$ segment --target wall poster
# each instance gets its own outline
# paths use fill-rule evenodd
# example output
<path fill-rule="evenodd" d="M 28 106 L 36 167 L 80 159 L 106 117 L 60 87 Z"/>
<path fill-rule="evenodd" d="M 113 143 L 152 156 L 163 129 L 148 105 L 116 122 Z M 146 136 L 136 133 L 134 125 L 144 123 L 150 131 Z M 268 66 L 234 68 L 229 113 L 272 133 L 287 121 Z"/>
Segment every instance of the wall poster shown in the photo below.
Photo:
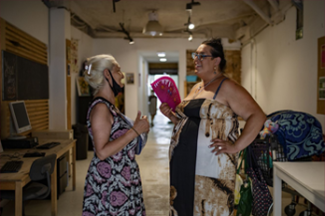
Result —
<path fill-rule="evenodd" d="M 318 65 L 317 84 L 317 113 L 320 114 L 325 114 L 325 36 L 318 38 L 318 48 L 317 52 L 318 58 Z"/>

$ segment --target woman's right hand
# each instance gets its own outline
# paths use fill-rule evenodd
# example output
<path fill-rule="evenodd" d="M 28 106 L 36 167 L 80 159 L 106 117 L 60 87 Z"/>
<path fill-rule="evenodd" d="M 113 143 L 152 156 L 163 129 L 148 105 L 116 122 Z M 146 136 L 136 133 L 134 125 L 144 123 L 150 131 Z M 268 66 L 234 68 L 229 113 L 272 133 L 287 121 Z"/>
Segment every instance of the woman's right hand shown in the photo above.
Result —
<path fill-rule="evenodd" d="M 171 119 L 171 118 L 173 114 L 172 112 L 172 108 L 170 108 L 170 106 L 166 103 L 162 103 L 159 108 L 162 114 L 166 116 L 167 118 Z"/>
<path fill-rule="evenodd" d="M 145 116 L 145 115 L 141 117 L 141 113 L 139 110 L 136 118 L 134 122 L 133 128 L 140 134 L 145 133 L 143 132 L 148 133 L 150 128 L 148 118 L 147 120 L 147 116 Z"/>

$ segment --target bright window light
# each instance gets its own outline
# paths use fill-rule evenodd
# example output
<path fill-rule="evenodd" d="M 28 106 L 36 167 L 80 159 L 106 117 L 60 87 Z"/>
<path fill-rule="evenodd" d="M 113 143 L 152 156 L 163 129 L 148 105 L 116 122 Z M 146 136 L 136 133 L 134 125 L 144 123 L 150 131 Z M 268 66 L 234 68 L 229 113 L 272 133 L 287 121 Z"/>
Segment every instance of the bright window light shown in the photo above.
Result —
<path fill-rule="evenodd" d="M 168 60 L 165 58 L 160 58 L 160 62 L 166 62 Z"/>
<path fill-rule="evenodd" d="M 158 57 L 165 57 L 166 56 L 165 52 L 159 52 L 157 53 Z"/>

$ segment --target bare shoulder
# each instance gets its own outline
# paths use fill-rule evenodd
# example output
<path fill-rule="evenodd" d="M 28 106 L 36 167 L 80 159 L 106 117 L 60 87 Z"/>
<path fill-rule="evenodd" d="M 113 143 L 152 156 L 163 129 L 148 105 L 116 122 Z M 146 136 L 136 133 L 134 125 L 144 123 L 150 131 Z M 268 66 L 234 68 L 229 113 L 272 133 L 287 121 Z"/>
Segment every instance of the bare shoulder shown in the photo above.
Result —
<path fill-rule="evenodd" d="M 225 80 L 221 88 L 222 93 L 223 91 L 224 96 L 228 98 L 228 100 L 232 98 L 236 100 L 237 100 L 236 98 L 246 97 L 250 97 L 250 95 L 247 90 L 235 81 L 228 78 L 228 79 Z"/>
<path fill-rule="evenodd" d="M 229 91 L 234 90 L 242 90 L 246 91 L 242 86 L 235 81 L 229 78 L 227 78 L 226 80 L 225 78 L 222 88 L 223 88 L 228 91 L 229 89 Z"/>
<path fill-rule="evenodd" d="M 112 115 L 109 110 L 106 104 L 103 103 L 99 103 L 95 105 L 92 110 L 91 115 L 90 114 L 91 119 L 98 118 L 100 119 L 101 118 L 105 119 L 106 118 L 110 119 L 112 116 Z"/>
<path fill-rule="evenodd" d="M 95 105 L 92 110 L 94 112 L 92 113 L 99 112 L 109 112 L 106 104 L 102 103 L 99 103 Z"/>

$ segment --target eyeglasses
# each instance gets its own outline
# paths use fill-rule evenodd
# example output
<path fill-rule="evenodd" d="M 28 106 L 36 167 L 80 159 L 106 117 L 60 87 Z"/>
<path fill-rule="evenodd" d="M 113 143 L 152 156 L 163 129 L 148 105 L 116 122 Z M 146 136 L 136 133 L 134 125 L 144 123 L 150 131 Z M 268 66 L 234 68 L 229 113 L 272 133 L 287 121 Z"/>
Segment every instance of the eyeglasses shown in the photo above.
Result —
<path fill-rule="evenodd" d="M 201 61 L 206 57 L 214 57 L 212 55 L 198 54 L 194 52 L 192 54 L 192 58 L 195 59 L 195 57 L 199 58 L 197 59 Z"/>

